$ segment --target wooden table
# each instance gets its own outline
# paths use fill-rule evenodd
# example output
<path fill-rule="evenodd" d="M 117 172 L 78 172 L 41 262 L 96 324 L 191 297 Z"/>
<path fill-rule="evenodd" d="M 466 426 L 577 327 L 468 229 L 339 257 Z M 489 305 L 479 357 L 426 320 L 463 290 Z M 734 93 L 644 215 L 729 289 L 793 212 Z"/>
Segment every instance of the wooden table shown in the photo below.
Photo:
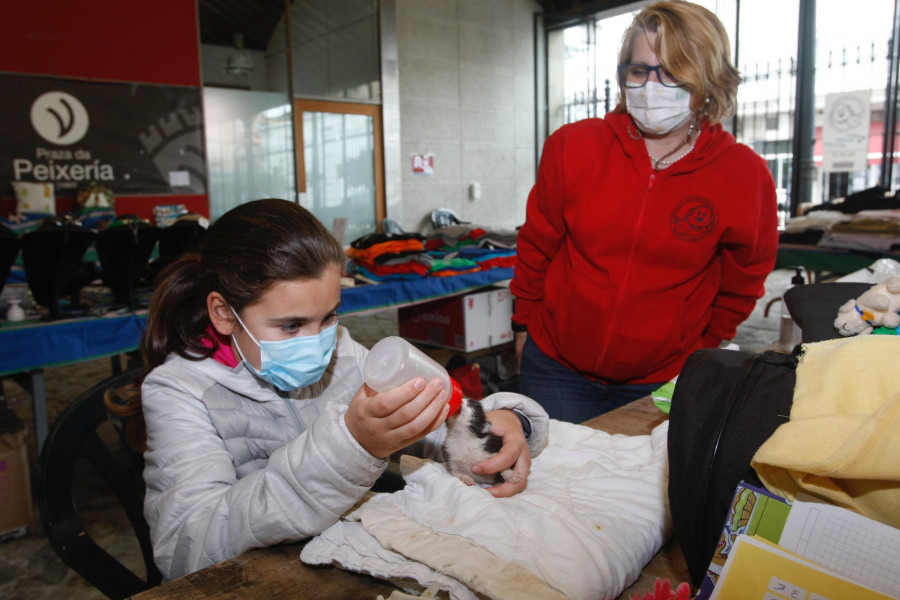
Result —
<path fill-rule="evenodd" d="M 316 567 L 304 565 L 299 559 L 301 543 L 253 550 L 243 555 L 178 579 L 134 596 L 133 600 L 214 600 L 288 598 L 293 600 L 316 599 L 374 600 L 379 594 L 387 598 L 395 588 L 384 581 L 334 567 Z M 585 425 L 611 433 L 634 435 L 648 434 L 653 428 L 667 418 L 647 397 L 589 421 Z M 689 577 L 682 553 L 675 540 L 670 540 L 645 568 L 636 582 L 618 597 L 623 600 L 652 590 L 657 577 L 670 579 L 674 587 Z"/>

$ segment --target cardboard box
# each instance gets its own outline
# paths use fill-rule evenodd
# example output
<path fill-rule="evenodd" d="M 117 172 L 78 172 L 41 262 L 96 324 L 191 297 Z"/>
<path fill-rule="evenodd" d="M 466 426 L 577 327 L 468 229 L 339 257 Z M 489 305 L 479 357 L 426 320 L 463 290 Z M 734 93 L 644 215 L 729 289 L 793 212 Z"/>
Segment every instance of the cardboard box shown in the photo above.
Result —
<path fill-rule="evenodd" d="M 498 288 L 425 303 L 399 309 L 398 314 L 399 335 L 407 339 L 466 352 L 470 352 L 510 342 L 514 339 L 511 322 L 513 299 L 509 289 Z"/>
<path fill-rule="evenodd" d="M 32 526 L 33 513 L 27 445 L 24 430 L 20 432 L 0 434 L 0 541 L 7 539 L 24 536 Z"/>

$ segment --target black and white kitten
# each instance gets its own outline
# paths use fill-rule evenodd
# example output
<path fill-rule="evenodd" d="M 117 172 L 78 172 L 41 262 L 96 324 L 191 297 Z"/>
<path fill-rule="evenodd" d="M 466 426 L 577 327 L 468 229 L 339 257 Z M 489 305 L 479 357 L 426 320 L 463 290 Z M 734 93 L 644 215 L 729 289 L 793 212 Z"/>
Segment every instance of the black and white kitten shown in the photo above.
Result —
<path fill-rule="evenodd" d="M 479 401 L 465 397 L 459 411 L 446 420 L 447 434 L 443 446 L 444 463 L 450 473 L 457 477 L 467 485 L 486 484 L 499 484 L 505 481 L 517 482 L 521 478 L 511 468 L 498 473 L 487 475 L 473 473 L 471 469 L 472 465 L 487 459 L 499 452 L 502 446 L 502 438 L 491 432 L 491 424 L 486 418 L 484 410 Z"/>

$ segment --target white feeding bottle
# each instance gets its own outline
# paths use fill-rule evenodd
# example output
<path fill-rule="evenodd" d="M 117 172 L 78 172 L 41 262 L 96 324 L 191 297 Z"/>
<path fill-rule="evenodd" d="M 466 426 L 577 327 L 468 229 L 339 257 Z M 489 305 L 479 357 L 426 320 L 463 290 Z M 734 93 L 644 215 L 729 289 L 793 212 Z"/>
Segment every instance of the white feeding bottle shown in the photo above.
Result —
<path fill-rule="evenodd" d="M 401 337 L 389 336 L 376 343 L 370 351 L 364 363 L 363 374 L 366 384 L 376 391 L 383 392 L 393 389 L 419 376 L 425 378 L 426 382 L 434 378 L 441 378 L 449 395 L 449 416 L 458 411 L 463 401 L 463 393 L 460 384 L 453 379 L 441 365 Z"/>

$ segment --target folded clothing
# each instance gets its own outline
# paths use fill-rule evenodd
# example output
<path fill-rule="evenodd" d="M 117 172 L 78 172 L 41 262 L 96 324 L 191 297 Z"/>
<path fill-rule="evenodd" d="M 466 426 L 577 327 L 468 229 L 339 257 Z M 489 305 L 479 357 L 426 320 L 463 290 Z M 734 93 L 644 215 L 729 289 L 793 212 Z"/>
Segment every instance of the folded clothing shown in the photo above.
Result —
<path fill-rule="evenodd" d="M 578 425 L 551 420 L 548 446 L 533 461 L 527 489 L 514 497 L 497 499 L 480 487 L 467 487 L 438 463 L 404 455 L 400 465 L 407 487 L 393 494 L 376 494 L 303 547 L 301 558 L 306 564 L 332 564 L 386 579 L 412 593 L 434 585 L 449 592 L 451 599 L 499 598 L 612 599 L 634 581 L 670 535 L 671 528 L 667 496 L 667 421 L 645 436 L 613 435 Z"/>
<path fill-rule="evenodd" d="M 762 481 L 768 489 L 792 501 L 800 490 L 896 528 L 900 527 L 900 465 L 896 458 L 900 450 L 900 382 L 894 370 L 900 358 L 900 343 L 895 336 L 862 335 L 805 344 L 798 365 L 790 420 L 779 428 L 756 452 L 752 463 Z"/>

